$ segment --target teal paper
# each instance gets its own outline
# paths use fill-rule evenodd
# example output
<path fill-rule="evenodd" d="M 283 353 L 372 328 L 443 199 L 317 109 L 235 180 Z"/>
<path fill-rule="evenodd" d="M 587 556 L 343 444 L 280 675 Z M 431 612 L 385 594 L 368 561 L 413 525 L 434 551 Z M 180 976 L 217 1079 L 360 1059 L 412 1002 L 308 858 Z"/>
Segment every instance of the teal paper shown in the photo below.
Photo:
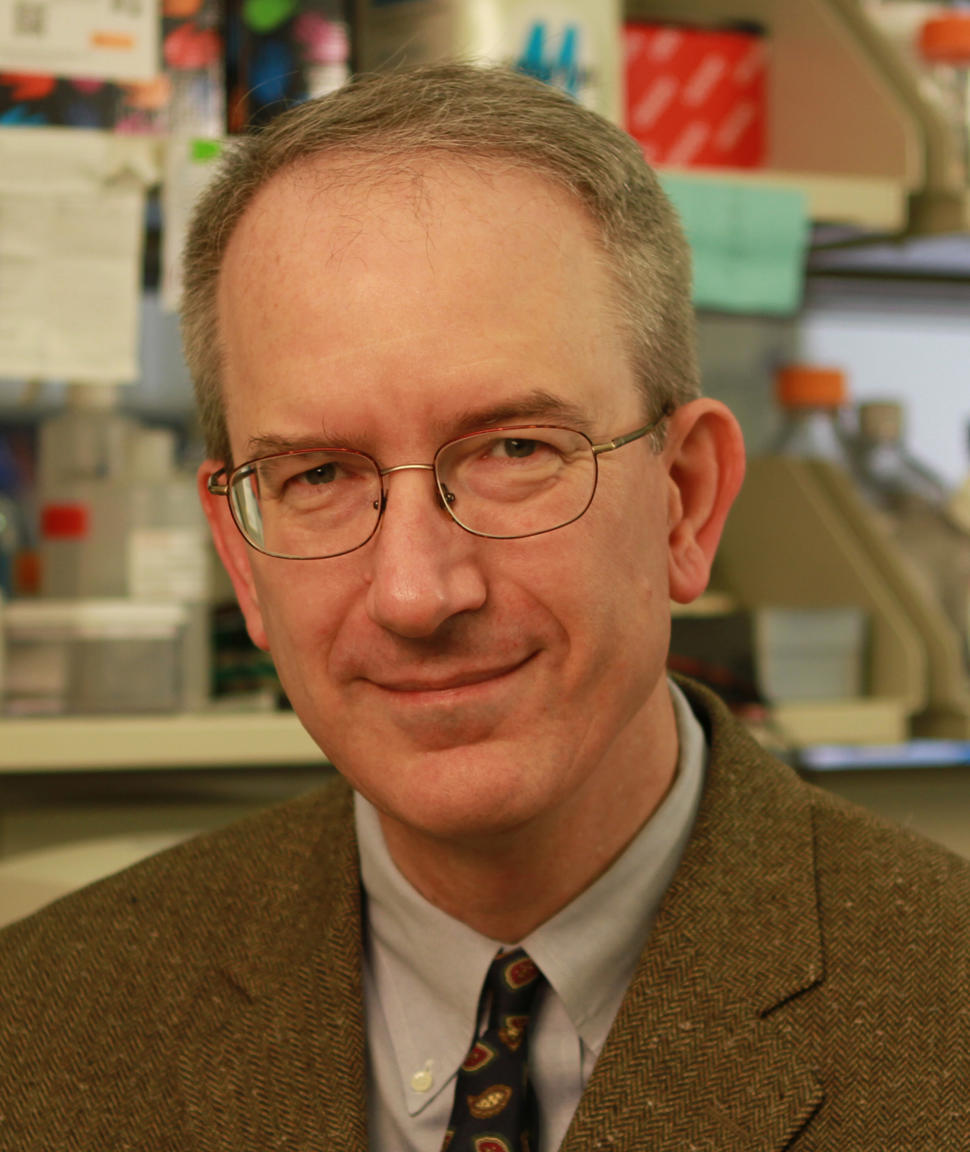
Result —
<path fill-rule="evenodd" d="M 685 176 L 657 174 L 680 214 L 692 250 L 694 263 L 694 303 L 699 308 L 745 313 L 791 314 L 799 309 L 803 292 L 805 251 L 810 237 L 805 195 L 801 191 L 785 188 L 771 188 L 717 180 L 717 176 Z"/>

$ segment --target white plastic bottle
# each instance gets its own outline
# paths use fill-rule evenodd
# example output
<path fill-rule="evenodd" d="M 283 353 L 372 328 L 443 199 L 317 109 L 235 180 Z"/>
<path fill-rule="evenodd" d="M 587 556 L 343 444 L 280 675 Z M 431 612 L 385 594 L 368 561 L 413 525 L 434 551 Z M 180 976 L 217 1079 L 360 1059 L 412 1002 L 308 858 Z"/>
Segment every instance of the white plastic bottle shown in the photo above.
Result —
<path fill-rule="evenodd" d="M 181 603 L 187 609 L 187 623 L 181 642 L 182 704 L 188 710 L 203 707 L 209 696 L 211 653 L 209 599 L 209 544 L 206 524 L 196 489 L 194 475 L 175 466 L 175 434 L 168 428 L 140 428 L 129 438 L 126 471 L 126 498 L 125 583 L 127 596 L 135 600 Z"/>
<path fill-rule="evenodd" d="M 38 494 L 40 525 L 40 589 L 43 596 L 62 598 L 125 596 L 124 562 L 126 527 L 124 479 L 129 440 L 137 425 L 119 409 L 119 390 L 113 386 L 69 385 L 64 409 L 42 423 L 39 440 Z"/>

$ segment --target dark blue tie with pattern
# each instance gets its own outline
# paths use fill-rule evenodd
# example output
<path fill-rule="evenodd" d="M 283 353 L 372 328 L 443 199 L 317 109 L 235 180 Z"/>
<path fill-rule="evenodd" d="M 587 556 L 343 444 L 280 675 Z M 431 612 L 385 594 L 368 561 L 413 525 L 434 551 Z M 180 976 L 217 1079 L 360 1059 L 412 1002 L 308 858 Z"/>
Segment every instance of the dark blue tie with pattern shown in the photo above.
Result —
<path fill-rule="evenodd" d="M 441 1152 L 537 1152 L 539 1133 L 536 1097 L 528 1072 L 528 1028 L 539 990 L 545 985 L 545 978 L 522 948 L 497 954 L 485 978 L 479 1014 L 486 999 L 489 1003 L 487 1028 L 471 1049 L 458 1072 L 452 1113 Z"/>

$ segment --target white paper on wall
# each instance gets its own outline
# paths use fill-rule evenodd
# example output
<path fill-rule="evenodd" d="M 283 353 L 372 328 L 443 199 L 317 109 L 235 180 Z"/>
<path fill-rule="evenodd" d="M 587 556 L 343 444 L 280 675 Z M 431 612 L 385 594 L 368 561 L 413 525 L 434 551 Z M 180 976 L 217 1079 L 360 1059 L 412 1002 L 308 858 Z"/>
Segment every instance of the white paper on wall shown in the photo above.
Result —
<path fill-rule="evenodd" d="M 95 78 L 126 81 L 149 80 L 159 72 L 159 37 L 160 17 L 159 0 L 0 0 L 0 70 L 23 74 L 36 73 L 68 77 Z"/>
<path fill-rule="evenodd" d="M 223 140 L 191 137 L 175 134 L 169 138 L 166 154 L 162 199 L 164 227 L 162 238 L 162 279 L 161 296 L 163 307 L 172 312 L 178 310 L 182 289 L 182 249 L 195 201 L 211 178 L 225 144 Z"/>
<path fill-rule="evenodd" d="M 140 299 L 145 189 L 158 180 L 160 143 L 147 138 L 119 137 L 106 133 L 65 129 L 19 127 L 0 131 L 0 377 L 123 383 L 134 380 L 138 372 L 138 304 Z"/>

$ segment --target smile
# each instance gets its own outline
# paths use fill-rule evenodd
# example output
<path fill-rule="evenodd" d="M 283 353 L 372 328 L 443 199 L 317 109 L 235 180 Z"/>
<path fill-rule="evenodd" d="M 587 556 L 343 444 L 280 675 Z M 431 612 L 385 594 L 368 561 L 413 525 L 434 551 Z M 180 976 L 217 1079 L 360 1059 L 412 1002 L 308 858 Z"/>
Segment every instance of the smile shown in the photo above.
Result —
<path fill-rule="evenodd" d="M 503 679 L 525 666 L 532 659 L 531 655 L 520 661 L 493 668 L 460 671 L 445 677 L 403 677 L 399 679 L 372 681 L 379 687 L 388 692 L 404 694 L 431 694 L 458 690 Z"/>

